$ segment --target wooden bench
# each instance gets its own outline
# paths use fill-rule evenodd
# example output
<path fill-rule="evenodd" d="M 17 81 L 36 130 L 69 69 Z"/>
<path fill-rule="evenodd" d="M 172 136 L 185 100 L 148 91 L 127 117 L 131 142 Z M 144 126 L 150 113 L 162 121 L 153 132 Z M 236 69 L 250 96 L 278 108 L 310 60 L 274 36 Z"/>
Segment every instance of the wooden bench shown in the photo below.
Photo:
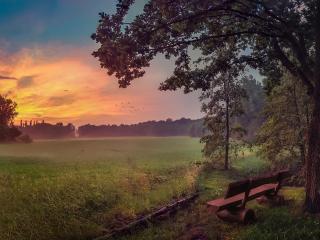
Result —
<path fill-rule="evenodd" d="M 217 199 L 207 202 L 207 204 L 216 214 L 220 218 L 227 221 L 235 221 L 245 223 L 252 221 L 255 217 L 253 210 L 245 208 L 247 202 L 254 199 L 258 199 L 260 203 L 261 202 L 269 201 L 278 202 L 283 202 L 283 197 L 278 195 L 282 183 L 284 179 L 290 176 L 289 170 L 283 170 L 274 174 L 270 174 L 265 176 L 252 178 L 240 181 L 234 182 L 229 184 L 228 189 L 226 193 L 224 198 Z"/>

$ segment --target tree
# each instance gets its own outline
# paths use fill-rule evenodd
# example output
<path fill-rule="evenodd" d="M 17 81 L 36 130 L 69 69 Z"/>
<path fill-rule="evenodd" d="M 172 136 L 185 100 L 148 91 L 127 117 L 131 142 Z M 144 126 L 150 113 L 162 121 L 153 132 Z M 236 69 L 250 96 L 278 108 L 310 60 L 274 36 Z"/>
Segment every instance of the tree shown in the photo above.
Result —
<path fill-rule="evenodd" d="M 17 104 L 13 101 L 11 99 L 7 98 L 4 96 L 0 95 L 0 140 L 1 142 L 8 141 L 15 141 L 16 137 L 20 136 L 21 132 L 15 127 L 14 128 L 13 122 L 18 113 L 16 111 Z"/>
<path fill-rule="evenodd" d="M 269 160 L 272 164 L 274 168 L 285 167 L 295 168 L 299 171 L 305 162 L 307 145 L 306 144 L 307 128 L 310 120 L 310 97 L 306 94 L 306 90 L 304 86 L 288 73 L 286 73 L 283 77 L 280 85 L 274 87 L 267 98 L 267 100 L 264 111 L 264 114 L 266 118 L 259 131 L 258 136 L 258 141 L 261 145 L 261 151 L 262 156 Z"/>
<path fill-rule="evenodd" d="M 248 76 L 246 80 L 242 82 L 242 87 L 246 93 L 247 97 L 242 99 L 243 113 L 241 116 L 236 117 L 236 122 L 240 124 L 241 126 L 245 126 L 246 134 L 243 139 L 244 140 L 249 143 L 255 143 L 257 139 L 257 134 L 258 130 L 266 118 L 263 115 L 263 110 L 265 103 L 265 99 L 266 95 L 264 90 L 262 84 L 252 77 Z"/>
<path fill-rule="evenodd" d="M 241 63 L 251 67 L 259 69 L 262 74 L 267 76 L 275 82 L 280 81 L 283 72 L 281 66 L 285 68 L 305 86 L 312 102 L 313 107 L 308 132 L 308 149 L 306 161 L 306 188 L 305 209 L 310 212 L 320 212 L 320 196 L 319 192 L 320 176 L 320 121 L 320 0 L 285 0 L 281 1 L 273 0 L 149 0 L 142 13 L 130 23 L 123 21 L 134 0 L 118 0 L 117 12 L 113 15 L 101 14 L 96 33 L 91 37 L 102 46 L 92 54 L 100 60 L 101 68 L 108 68 L 108 74 L 114 74 L 118 79 L 120 87 L 127 87 L 132 80 L 143 76 L 145 72 L 144 68 L 149 66 L 152 59 L 158 54 L 164 54 L 167 58 L 175 57 L 174 82 L 170 77 L 159 87 L 163 90 L 174 90 L 178 88 L 184 88 L 186 92 L 196 89 L 206 90 L 211 84 L 201 77 L 207 72 L 198 70 L 202 74 L 183 80 L 193 66 L 191 58 L 193 51 L 190 46 L 199 50 L 202 56 L 209 56 L 215 63 L 217 74 L 220 67 Z M 234 43 L 235 48 L 230 48 L 230 54 L 223 56 L 216 54 L 220 48 L 228 46 L 230 42 Z M 205 57 L 198 61 L 206 65 Z"/>
<path fill-rule="evenodd" d="M 12 100 L 1 95 L 0 96 L 0 125 L 7 126 L 12 126 L 13 124 L 14 119 L 18 114 L 16 111 L 17 104 L 13 101 Z"/>
<path fill-rule="evenodd" d="M 235 146 L 235 143 L 230 146 L 230 141 L 231 135 L 237 134 L 243 128 L 235 127 L 232 120 L 243 113 L 241 101 L 246 95 L 241 86 L 241 82 L 238 76 L 240 74 L 236 71 L 229 71 L 225 73 L 221 73 L 219 77 L 215 81 L 211 82 L 210 88 L 202 93 L 201 99 L 203 103 L 202 110 L 206 114 L 204 123 L 209 133 L 200 140 L 205 143 L 204 150 L 203 148 L 204 155 L 213 159 L 220 159 L 221 156 L 224 156 L 224 169 L 228 170 L 230 165 L 229 154 L 230 147 Z"/>

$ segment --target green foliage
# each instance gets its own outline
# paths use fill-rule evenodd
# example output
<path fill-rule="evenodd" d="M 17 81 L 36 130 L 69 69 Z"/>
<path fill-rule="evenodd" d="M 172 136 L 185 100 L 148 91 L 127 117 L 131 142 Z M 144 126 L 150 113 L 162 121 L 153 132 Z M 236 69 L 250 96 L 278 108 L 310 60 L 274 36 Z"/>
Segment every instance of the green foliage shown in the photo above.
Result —
<path fill-rule="evenodd" d="M 234 122 L 236 118 L 243 114 L 242 101 L 247 96 L 241 84 L 247 79 L 245 78 L 240 78 L 236 69 L 232 69 L 234 70 L 224 73 L 213 82 L 208 90 L 203 92 L 200 98 L 203 101 L 202 110 L 206 115 L 205 116 L 204 124 L 208 134 L 201 138 L 201 142 L 205 143 L 203 151 L 205 156 L 219 164 L 224 161 L 224 165 L 226 169 L 229 168 L 229 147 L 231 152 L 235 152 L 230 156 L 237 156 L 238 141 L 242 139 L 246 131 L 238 124 Z M 230 138 L 233 137 L 234 141 L 230 145 Z"/>
<path fill-rule="evenodd" d="M 257 132 L 260 127 L 264 121 L 264 117 L 262 113 L 265 103 L 265 92 L 261 83 L 249 76 L 242 83 L 242 87 L 247 94 L 247 98 L 243 98 L 242 101 L 243 110 L 243 114 L 237 117 L 235 121 L 237 123 L 241 126 L 244 126 L 246 131 L 244 138 L 245 141 L 251 143 L 255 143 L 256 139 Z"/>
<path fill-rule="evenodd" d="M 124 21 L 134 0 L 120 0 L 115 14 L 111 15 L 100 13 L 99 25 L 92 37 L 100 46 L 92 55 L 100 60 L 101 67 L 107 69 L 110 75 L 114 74 L 118 78 L 120 87 L 127 87 L 132 80 L 143 76 L 145 72 L 144 68 L 149 67 L 152 60 L 157 54 L 164 54 L 167 58 L 174 57 L 176 67 L 172 77 L 168 78 L 160 87 L 164 90 L 175 90 L 182 87 L 187 92 L 197 89 L 205 90 L 210 87 L 210 83 L 221 71 L 234 65 L 243 66 L 247 65 L 260 70 L 262 74 L 267 76 L 275 81 L 279 80 L 283 72 L 279 63 L 283 64 L 292 74 L 297 76 L 308 87 L 309 91 L 313 90 L 311 75 L 314 55 L 314 43 L 316 38 L 314 32 L 314 18 L 317 12 L 314 1 L 276 1 L 272 0 L 260 1 L 221 1 L 201 0 L 196 2 L 187 0 L 169 1 L 148 0 L 142 12 L 131 22 Z M 194 62 L 192 48 L 199 50 L 201 56 Z M 213 78 L 206 78 L 209 74 Z M 221 49 L 227 49 L 222 53 Z"/>
<path fill-rule="evenodd" d="M 264 114 L 266 118 L 258 133 L 258 140 L 261 145 L 261 152 L 262 156 L 270 161 L 275 168 L 294 167 L 298 164 L 300 168 L 304 163 L 307 147 L 306 143 L 307 129 L 309 123 L 311 106 L 310 99 L 306 93 L 306 89 L 290 75 L 286 74 L 281 81 L 281 84 L 275 87 L 267 98 Z"/>

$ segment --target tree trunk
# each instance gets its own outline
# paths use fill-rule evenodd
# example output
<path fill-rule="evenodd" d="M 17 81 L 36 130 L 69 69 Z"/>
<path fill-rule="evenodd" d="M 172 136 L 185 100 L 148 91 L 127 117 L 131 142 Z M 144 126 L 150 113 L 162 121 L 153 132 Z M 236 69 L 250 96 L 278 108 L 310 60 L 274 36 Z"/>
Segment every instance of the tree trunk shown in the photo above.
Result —
<path fill-rule="evenodd" d="M 313 108 L 309 127 L 308 140 L 308 152 L 306 162 L 306 192 L 305 207 L 306 211 L 312 213 L 316 213 L 320 212 L 320 196 L 319 192 L 320 180 L 320 118 L 320 0 L 317 0 L 317 13 L 316 20 L 314 25 L 315 33 L 315 47 L 316 53 L 314 75 L 313 74 L 314 86 L 314 90 L 312 94 Z"/>
<path fill-rule="evenodd" d="M 298 104 L 297 99 L 298 97 L 296 93 L 296 85 L 294 82 L 292 96 L 293 96 L 295 112 L 295 116 L 298 127 L 298 144 L 300 152 L 300 161 L 299 166 L 300 170 L 299 170 L 300 172 L 305 164 L 306 153 L 304 140 L 303 127 L 303 122 L 302 117 L 300 113 Z"/>
<path fill-rule="evenodd" d="M 305 207 L 306 211 L 313 213 L 320 212 L 320 196 L 319 192 L 320 180 L 320 134 L 320 125 L 319 127 L 320 121 L 320 89 L 318 86 L 318 97 L 314 96 L 313 99 L 314 103 L 311 121 L 309 128 L 308 145 L 308 152 L 306 162 L 306 192 Z M 316 93 L 313 94 L 316 95 Z"/>
<path fill-rule="evenodd" d="M 229 117 L 229 99 L 227 95 L 226 102 L 226 129 L 225 146 L 225 154 L 224 169 L 227 170 L 229 169 L 229 142 L 230 134 Z"/>

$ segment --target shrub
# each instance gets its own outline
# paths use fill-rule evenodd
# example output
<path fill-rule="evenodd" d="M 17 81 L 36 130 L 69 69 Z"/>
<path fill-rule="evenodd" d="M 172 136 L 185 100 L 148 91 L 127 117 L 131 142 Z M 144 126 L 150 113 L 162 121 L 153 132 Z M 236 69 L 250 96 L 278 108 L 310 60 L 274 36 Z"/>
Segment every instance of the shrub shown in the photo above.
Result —
<path fill-rule="evenodd" d="M 21 135 L 15 139 L 17 140 L 15 141 L 22 143 L 32 143 L 33 141 L 33 139 L 27 134 L 23 134 Z"/>
<path fill-rule="evenodd" d="M 21 135 L 21 131 L 15 127 L 14 126 L 10 127 L 5 125 L 0 125 L 0 142 L 14 142 L 18 136 L 19 137 Z"/>

